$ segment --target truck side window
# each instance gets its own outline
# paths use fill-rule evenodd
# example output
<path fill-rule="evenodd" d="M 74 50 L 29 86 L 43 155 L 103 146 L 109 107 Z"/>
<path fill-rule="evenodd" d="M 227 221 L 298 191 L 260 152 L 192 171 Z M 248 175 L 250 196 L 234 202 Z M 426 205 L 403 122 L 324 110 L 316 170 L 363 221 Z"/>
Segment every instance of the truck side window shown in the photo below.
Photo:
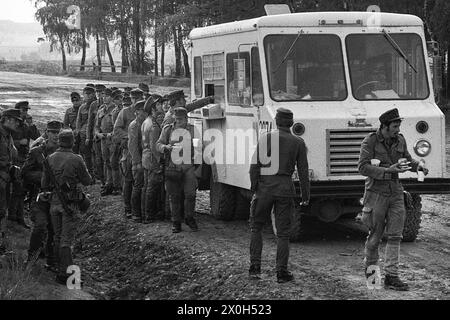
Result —
<path fill-rule="evenodd" d="M 201 97 L 203 93 L 202 90 L 202 80 L 203 82 L 202 73 L 202 61 L 201 57 L 194 57 L 194 83 L 195 95 L 197 98 Z"/>
<path fill-rule="evenodd" d="M 252 76 L 251 80 L 252 84 L 252 99 L 253 105 L 258 106 L 262 106 L 264 103 L 264 99 L 262 79 L 261 71 L 260 58 L 258 47 L 253 47 L 251 50 L 252 72 Z"/>
<path fill-rule="evenodd" d="M 243 52 L 237 53 L 233 53 L 227 54 L 227 75 L 228 97 L 228 103 L 232 105 L 250 105 L 251 103 L 250 69 L 250 56 L 248 52 Z"/>

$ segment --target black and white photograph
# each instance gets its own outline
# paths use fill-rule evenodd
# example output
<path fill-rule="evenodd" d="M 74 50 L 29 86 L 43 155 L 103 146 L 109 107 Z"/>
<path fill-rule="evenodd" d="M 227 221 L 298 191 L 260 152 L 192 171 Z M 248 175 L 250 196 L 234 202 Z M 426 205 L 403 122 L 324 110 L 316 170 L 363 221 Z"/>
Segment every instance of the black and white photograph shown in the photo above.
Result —
<path fill-rule="evenodd" d="M 185 319 L 281 316 L 284 309 L 313 300 L 327 301 L 450 300 L 450 0 L 0 0 L 0 301 L 37 300 L 144 301 L 143 307 L 160 306 L 167 318 Z"/>

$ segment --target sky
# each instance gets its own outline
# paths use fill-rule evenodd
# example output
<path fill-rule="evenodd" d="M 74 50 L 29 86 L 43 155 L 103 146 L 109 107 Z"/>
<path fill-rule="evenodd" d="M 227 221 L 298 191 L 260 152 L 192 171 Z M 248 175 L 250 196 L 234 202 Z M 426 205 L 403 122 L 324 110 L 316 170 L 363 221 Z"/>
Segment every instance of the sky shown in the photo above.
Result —
<path fill-rule="evenodd" d="M 31 0 L 0 0 L 0 20 L 11 20 L 15 22 L 23 22 L 27 23 L 36 22 L 34 15 L 36 9 L 34 7 Z"/>

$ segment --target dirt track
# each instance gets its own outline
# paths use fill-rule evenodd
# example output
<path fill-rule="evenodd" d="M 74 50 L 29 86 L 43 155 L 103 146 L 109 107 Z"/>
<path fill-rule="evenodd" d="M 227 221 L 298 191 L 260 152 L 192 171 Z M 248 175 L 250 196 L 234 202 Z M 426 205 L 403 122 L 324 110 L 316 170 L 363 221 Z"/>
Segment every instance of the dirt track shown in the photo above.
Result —
<path fill-rule="evenodd" d="M 366 288 L 362 268 L 364 234 L 349 223 L 329 224 L 317 224 L 313 233 L 306 242 L 291 244 L 290 268 L 296 277 L 295 284 L 279 285 L 275 282 L 274 263 L 276 248 L 275 239 L 269 228 L 264 236 L 263 269 L 264 280 L 255 283 L 247 280 L 249 234 L 247 224 L 243 221 L 224 223 L 207 216 L 209 209 L 208 193 L 200 193 L 197 208 L 200 230 L 197 234 L 187 231 L 177 235 L 171 235 L 169 222 L 161 222 L 147 226 L 138 225 L 124 219 L 122 215 L 122 205 L 119 197 L 98 199 L 98 187 L 90 190 L 92 197 L 96 199 L 92 216 L 87 220 L 77 246 L 77 261 L 84 271 L 86 286 L 91 293 L 98 298 L 143 299 L 248 299 L 450 299 L 450 196 L 423 196 L 422 228 L 416 242 L 402 245 L 401 272 L 411 285 L 411 291 L 404 293 L 382 290 L 371 291 Z M 10 105 L 17 100 L 27 99 L 32 101 L 31 113 L 37 121 L 46 122 L 48 118 L 61 119 L 68 100 L 68 94 L 75 89 L 80 90 L 87 81 L 67 78 L 57 78 L 18 74 L 0 73 L 0 104 Z M 450 159 L 450 113 L 447 117 L 447 158 Z M 157 88 L 158 92 L 167 92 L 173 88 Z"/>

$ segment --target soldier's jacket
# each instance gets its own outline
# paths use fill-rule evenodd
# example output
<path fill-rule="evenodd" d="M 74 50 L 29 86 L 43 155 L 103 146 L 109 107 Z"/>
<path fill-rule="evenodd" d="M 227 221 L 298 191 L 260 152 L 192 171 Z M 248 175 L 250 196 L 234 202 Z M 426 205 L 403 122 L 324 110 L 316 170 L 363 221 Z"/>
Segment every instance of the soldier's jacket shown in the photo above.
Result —
<path fill-rule="evenodd" d="M 292 176 L 296 165 L 300 182 L 302 200 L 307 202 L 310 198 L 309 167 L 307 157 L 307 149 L 303 139 L 293 135 L 289 129 L 280 128 L 261 135 L 255 152 L 252 159 L 252 163 L 250 167 L 250 178 L 253 191 L 258 191 L 280 197 L 295 197 L 295 187 L 292 180 Z M 263 146 L 267 146 L 267 153 L 262 151 L 262 155 L 267 154 L 271 155 L 273 161 L 268 164 L 264 164 L 259 157 L 259 151 Z M 273 153 L 272 138 L 279 148 L 279 156 L 277 162 Z"/>
<path fill-rule="evenodd" d="M 55 152 L 58 146 L 53 146 L 44 141 L 43 143 L 31 149 L 22 168 L 21 174 L 27 182 L 36 185 L 40 186 L 44 167 L 43 166 L 43 162 L 44 158 L 42 156 L 46 157 Z"/>
<path fill-rule="evenodd" d="M 149 170 L 159 165 L 160 161 L 161 154 L 157 151 L 156 144 L 158 140 L 162 130 L 161 124 L 162 124 L 164 114 L 160 114 L 157 118 L 148 117 L 143 123 L 141 128 L 142 136 L 142 144 L 143 148 L 142 157 L 142 164 L 145 169 Z"/>
<path fill-rule="evenodd" d="M 73 153 L 72 149 L 64 148 L 59 148 L 54 153 L 47 157 L 49 165 L 57 181 L 61 185 L 68 184 L 72 190 L 79 189 L 79 185 L 80 183 L 87 187 L 91 182 L 91 176 L 87 170 L 85 162 L 81 156 Z M 51 181 L 48 175 L 48 172 L 44 170 L 41 183 L 41 188 L 44 190 L 51 190 L 54 186 L 51 185 Z"/>
<path fill-rule="evenodd" d="M 188 113 L 200 108 L 204 107 L 212 102 L 212 98 L 211 97 L 207 97 L 205 98 L 199 99 L 191 103 L 185 105 L 184 107 L 187 111 Z M 173 111 L 169 110 L 166 114 L 163 123 L 163 127 L 174 122 L 175 122 L 175 117 L 173 113 Z"/>
<path fill-rule="evenodd" d="M 82 139 L 87 138 L 87 132 L 89 115 L 90 105 L 96 100 L 90 100 L 85 102 L 79 107 L 76 123 L 76 130 L 79 134 Z"/>
<path fill-rule="evenodd" d="M 78 108 L 74 108 L 73 106 L 66 110 L 63 123 L 65 128 L 69 128 L 73 130 L 77 129 L 76 128 L 76 123 L 79 107 Z"/>
<path fill-rule="evenodd" d="M 115 139 L 122 142 L 128 140 L 128 128 L 130 124 L 135 118 L 134 112 L 134 108 L 133 106 L 129 106 L 129 107 L 124 108 L 120 111 L 114 124 L 114 128 L 113 133 Z"/>
<path fill-rule="evenodd" d="M 93 140 L 95 131 L 94 132 L 96 123 L 95 119 L 99 109 L 104 105 L 103 100 L 104 99 L 98 99 L 91 103 L 91 104 L 89 108 L 88 119 L 88 124 L 86 129 L 86 133 L 87 139 L 92 140 Z"/>
<path fill-rule="evenodd" d="M 112 117 L 113 125 L 115 125 L 117 119 L 120 112 L 123 108 L 123 105 L 116 105 L 116 106 L 112 112 Z M 112 141 L 115 143 L 119 144 L 121 141 L 113 134 Z M 114 128 L 113 131 L 114 133 Z"/>
<path fill-rule="evenodd" d="M 164 145 L 173 145 L 177 143 L 180 143 L 183 139 L 180 134 L 173 135 L 175 130 L 186 130 L 186 133 L 189 133 L 190 140 L 189 143 L 191 147 L 191 156 L 190 163 L 182 163 L 185 165 L 194 165 L 194 155 L 195 157 L 192 141 L 193 138 L 200 135 L 195 135 L 195 130 L 196 130 L 194 126 L 188 123 L 185 129 L 179 128 L 175 128 L 176 123 L 172 123 L 163 127 L 161 134 L 156 144 L 156 149 L 159 153 L 164 154 Z M 173 164 L 172 158 L 169 163 Z M 182 151 L 180 156 L 183 156 Z"/>
<path fill-rule="evenodd" d="M 22 165 L 25 160 L 27 155 L 29 151 L 29 144 L 31 139 L 35 140 L 39 138 L 40 134 L 34 124 L 29 125 L 23 122 L 18 126 L 17 130 L 11 134 L 16 148 L 18 153 L 18 164 Z M 25 139 L 27 140 L 27 144 L 21 144 L 21 140 Z"/>
<path fill-rule="evenodd" d="M 17 156 L 17 151 L 14 145 L 13 140 L 9 132 L 5 129 L 0 122 L 0 183 L 5 183 L 9 182 L 9 171 L 11 166 L 15 160 Z"/>
<path fill-rule="evenodd" d="M 372 133 L 367 136 L 362 143 L 358 167 L 360 174 L 367 177 L 366 182 L 366 190 L 372 191 L 388 195 L 394 192 L 400 192 L 404 190 L 398 180 L 398 174 L 391 174 L 386 172 L 387 168 L 398 162 L 399 158 L 405 158 L 412 163 L 409 165 L 412 167 L 411 171 L 416 171 L 418 166 L 419 162 L 413 159 L 407 149 L 406 139 L 400 133 L 397 139 L 394 139 L 392 144 L 390 147 L 379 129 L 376 133 Z M 379 167 L 371 165 L 371 159 L 377 159 L 381 161 Z"/>
<path fill-rule="evenodd" d="M 109 105 L 104 104 L 100 107 L 97 113 L 95 120 L 94 132 L 95 134 L 100 133 L 112 133 L 113 131 L 114 126 L 113 117 L 113 111 L 116 107 L 116 105 L 112 103 Z"/>
<path fill-rule="evenodd" d="M 133 168 L 134 168 L 138 165 L 142 164 L 142 137 L 141 130 L 142 122 L 138 121 L 138 119 L 134 119 L 130 124 L 128 130 L 128 150 L 130 154 Z"/>

